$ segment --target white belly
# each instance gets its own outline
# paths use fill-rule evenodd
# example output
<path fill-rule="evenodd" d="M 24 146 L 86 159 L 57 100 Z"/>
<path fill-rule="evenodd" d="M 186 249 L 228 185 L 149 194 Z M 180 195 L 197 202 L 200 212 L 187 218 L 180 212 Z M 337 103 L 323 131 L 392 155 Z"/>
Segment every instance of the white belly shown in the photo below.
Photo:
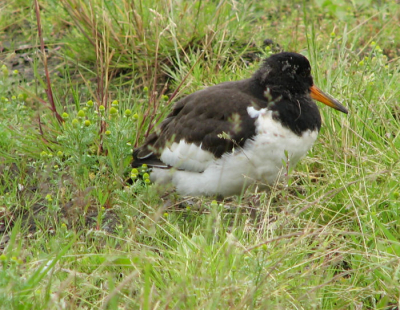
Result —
<path fill-rule="evenodd" d="M 172 182 L 178 192 L 183 195 L 197 196 L 202 195 L 217 195 L 228 196 L 242 193 L 248 186 L 257 182 L 271 185 L 286 176 L 287 170 L 293 168 L 312 146 L 318 135 L 318 131 L 306 131 L 300 137 L 272 118 L 272 112 L 265 109 L 259 111 L 249 108 L 249 115 L 257 119 L 255 123 L 256 127 L 256 135 L 252 140 L 248 140 L 242 148 L 235 149 L 232 153 L 226 154 L 217 160 L 211 153 L 196 146 L 190 146 L 187 159 L 182 151 L 188 144 L 182 141 L 161 155 L 163 162 L 166 157 L 170 158 L 178 158 L 181 163 L 190 163 L 194 161 L 192 170 L 189 164 L 179 164 L 176 159 L 173 159 L 174 165 L 187 170 L 164 169 L 154 168 L 150 178 L 157 183 L 165 183 Z M 199 167 L 204 168 L 204 172 L 199 172 Z M 198 158 L 201 162 L 197 163 Z"/>

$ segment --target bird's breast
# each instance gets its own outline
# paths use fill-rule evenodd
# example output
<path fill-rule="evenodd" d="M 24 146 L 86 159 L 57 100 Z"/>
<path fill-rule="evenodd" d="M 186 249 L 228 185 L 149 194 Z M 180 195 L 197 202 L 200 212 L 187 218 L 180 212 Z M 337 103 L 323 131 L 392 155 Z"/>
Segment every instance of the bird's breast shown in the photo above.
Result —
<path fill-rule="evenodd" d="M 248 113 L 251 117 L 256 118 L 255 124 L 256 128 L 256 135 L 244 145 L 243 149 L 249 161 L 254 168 L 255 179 L 266 179 L 271 183 L 275 181 L 278 173 L 284 167 L 286 162 L 288 168 L 294 167 L 301 158 L 305 156 L 314 143 L 318 134 L 318 130 L 305 130 L 300 135 L 295 133 L 273 117 L 274 112 L 266 109 L 262 109 L 256 112 L 250 108 Z"/>

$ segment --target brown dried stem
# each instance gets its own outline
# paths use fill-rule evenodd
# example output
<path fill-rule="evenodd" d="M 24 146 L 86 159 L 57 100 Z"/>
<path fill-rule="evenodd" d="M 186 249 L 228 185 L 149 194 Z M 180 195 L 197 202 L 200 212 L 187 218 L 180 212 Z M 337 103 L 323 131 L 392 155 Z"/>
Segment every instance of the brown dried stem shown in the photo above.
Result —
<path fill-rule="evenodd" d="M 45 49 L 44 41 L 43 36 L 41 24 L 40 14 L 40 10 L 38 0 L 35 0 L 35 7 L 36 15 L 38 30 L 38 34 L 40 42 L 40 46 L 43 56 L 43 61 L 44 69 L 46 77 L 47 88 L 45 89 L 49 102 L 49 107 L 50 109 L 53 113 L 60 124 L 64 122 L 61 116 L 57 111 L 54 100 L 53 95 L 48 67 L 47 64 L 47 57 Z"/>

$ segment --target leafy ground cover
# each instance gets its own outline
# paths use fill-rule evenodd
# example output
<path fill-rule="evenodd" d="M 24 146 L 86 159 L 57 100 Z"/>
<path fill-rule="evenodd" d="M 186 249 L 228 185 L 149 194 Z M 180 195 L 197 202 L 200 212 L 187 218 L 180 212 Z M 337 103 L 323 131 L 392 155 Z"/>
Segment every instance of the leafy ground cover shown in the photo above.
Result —
<path fill-rule="evenodd" d="M 0 2 L 0 306 L 7 309 L 398 309 L 400 266 L 400 112 L 399 103 L 400 7 L 398 1 L 327 1 L 241 1 L 93 0 L 29 1 Z M 209 85 L 250 76 L 263 57 L 280 50 L 301 52 L 310 59 L 316 84 L 344 103 L 351 110 L 347 117 L 321 106 L 323 125 L 318 141 L 308 156 L 296 167 L 288 184 L 276 186 L 267 193 L 251 192 L 221 201 L 210 198 L 192 199 L 162 192 L 149 183 L 146 167 L 133 172 L 130 166 L 131 152 L 166 114 L 177 98 Z M 39 16 L 42 33 L 38 31 Z"/>

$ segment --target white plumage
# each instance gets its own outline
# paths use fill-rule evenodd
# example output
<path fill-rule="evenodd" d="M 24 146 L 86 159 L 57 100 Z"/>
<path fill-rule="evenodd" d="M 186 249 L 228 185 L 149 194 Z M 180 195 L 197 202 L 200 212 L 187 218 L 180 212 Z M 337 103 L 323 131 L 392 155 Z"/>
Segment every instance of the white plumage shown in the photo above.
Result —
<path fill-rule="evenodd" d="M 204 150 L 194 144 L 189 144 L 182 140 L 178 143 L 174 143 L 163 151 L 160 158 L 165 163 L 176 168 L 172 169 L 154 168 L 151 174 L 151 180 L 160 184 L 173 183 L 178 193 L 192 196 L 211 195 L 217 192 L 224 196 L 229 196 L 244 191 L 250 184 L 271 185 L 286 177 L 287 161 L 289 169 L 294 167 L 297 163 L 311 148 L 317 137 L 318 131 L 305 131 L 300 137 L 287 128 L 283 127 L 280 122 L 273 119 L 272 112 L 265 109 L 257 110 L 249 106 L 248 111 L 250 117 L 256 118 L 256 136 L 252 139 L 247 140 L 243 148 L 237 148 L 231 153 L 224 154 L 221 158 L 217 158 L 210 152 Z M 289 154 L 289 161 L 285 156 Z"/>

